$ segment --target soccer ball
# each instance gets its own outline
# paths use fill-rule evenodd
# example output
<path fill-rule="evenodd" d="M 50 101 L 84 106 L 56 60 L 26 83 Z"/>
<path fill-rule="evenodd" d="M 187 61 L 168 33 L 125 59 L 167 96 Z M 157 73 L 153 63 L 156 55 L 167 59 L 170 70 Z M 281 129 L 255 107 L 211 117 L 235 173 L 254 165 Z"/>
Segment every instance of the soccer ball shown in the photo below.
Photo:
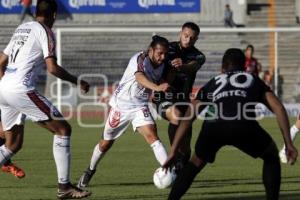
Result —
<path fill-rule="evenodd" d="M 155 170 L 153 177 L 153 181 L 155 186 L 159 189 L 163 189 L 167 188 L 171 186 L 176 177 L 176 175 L 173 169 L 167 171 L 161 167 L 159 167 L 159 168 Z"/>

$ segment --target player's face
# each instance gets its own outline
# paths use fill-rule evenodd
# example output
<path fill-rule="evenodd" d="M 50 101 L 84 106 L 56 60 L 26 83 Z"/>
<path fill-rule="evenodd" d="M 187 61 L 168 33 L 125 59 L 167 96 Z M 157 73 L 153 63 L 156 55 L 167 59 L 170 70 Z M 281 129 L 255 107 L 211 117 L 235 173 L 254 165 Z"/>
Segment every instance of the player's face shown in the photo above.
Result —
<path fill-rule="evenodd" d="M 247 58 L 251 58 L 253 56 L 253 52 L 251 48 L 247 48 L 245 54 L 245 55 Z"/>
<path fill-rule="evenodd" d="M 150 47 L 149 52 L 149 57 L 153 65 L 156 67 L 162 64 L 165 60 L 168 50 L 164 47 L 158 44 L 154 48 Z"/>
<path fill-rule="evenodd" d="M 189 28 L 185 27 L 185 29 L 184 27 L 180 33 L 180 44 L 182 48 L 189 48 L 193 46 L 194 46 L 195 42 L 197 41 L 198 37 L 196 33 L 196 32 Z"/>

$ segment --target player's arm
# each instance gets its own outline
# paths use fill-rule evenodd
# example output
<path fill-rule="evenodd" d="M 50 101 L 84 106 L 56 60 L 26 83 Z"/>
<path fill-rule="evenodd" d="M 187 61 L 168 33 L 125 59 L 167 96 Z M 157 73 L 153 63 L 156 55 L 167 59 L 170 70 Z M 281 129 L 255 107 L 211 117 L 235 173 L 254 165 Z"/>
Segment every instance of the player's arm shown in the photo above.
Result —
<path fill-rule="evenodd" d="M 156 84 L 151 81 L 147 78 L 143 72 L 139 71 L 138 70 L 135 74 L 135 77 L 136 81 L 144 87 L 150 89 L 154 91 L 162 91 L 164 92 L 168 90 L 169 86 L 169 84 L 167 83 L 163 83 L 159 85 Z"/>
<path fill-rule="evenodd" d="M 6 69 L 6 67 L 8 63 L 8 56 L 3 53 L 0 53 L 0 79 L 2 78 Z"/>
<path fill-rule="evenodd" d="M 176 58 L 171 61 L 171 65 L 178 70 L 187 73 L 196 73 L 201 67 L 204 63 L 206 59 L 204 55 L 205 54 L 199 53 L 195 55 L 194 55 L 192 59 L 189 62 L 185 63 L 184 64 L 181 58 Z"/>
<path fill-rule="evenodd" d="M 265 100 L 267 105 L 272 111 L 276 116 L 277 121 L 279 125 L 286 146 L 288 161 L 289 159 L 289 163 L 294 164 L 295 160 L 296 162 L 297 156 L 298 154 L 296 149 L 293 145 L 290 134 L 290 126 L 287 113 L 283 105 L 280 101 L 274 94 L 274 93 L 270 91 L 265 93 Z"/>
<path fill-rule="evenodd" d="M 45 59 L 47 67 L 47 71 L 58 78 L 59 78 L 66 81 L 70 82 L 76 85 L 78 84 L 78 78 L 74 76 L 69 73 L 64 69 L 58 65 L 54 57 L 49 57 Z M 89 84 L 85 81 L 84 80 L 80 80 L 80 84 L 79 82 L 81 88 L 85 93 L 88 92 L 89 88 Z"/>

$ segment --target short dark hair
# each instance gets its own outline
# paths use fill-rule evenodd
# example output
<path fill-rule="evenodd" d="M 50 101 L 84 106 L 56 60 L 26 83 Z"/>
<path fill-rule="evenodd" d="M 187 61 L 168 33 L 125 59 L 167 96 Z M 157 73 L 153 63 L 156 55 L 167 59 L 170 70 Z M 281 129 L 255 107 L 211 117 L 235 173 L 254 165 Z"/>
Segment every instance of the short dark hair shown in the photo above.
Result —
<path fill-rule="evenodd" d="M 36 8 L 36 16 L 40 16 L 49 17 L 53 16 L 57 11 L 57 5 L 56 0 L 38 0 Z"/>
<path fill-rule="evenodd" d="M 169 46 L 169 41 L 165 38 L 158 35 L 154 35 L 153 37 L 152 35 L 152 42 L 150 43 L 150 47 L 154 48 L 158 45 L 160 45 L 166 48 L 167 50 Z"/>
<path fill-rule="evenodd" d="M 197 35 L 199 35 L 200 31 L 200 29 L 198 25 L 193 22 L 187 22 L 182 25 L 182 29 L 187 28 L 189 28 L 196 32 Z"/>
<path fill-rule="evenodd" d="M 247 44 L 246 50 L 249 48 L 251 48 L 252 52 L 254 52 L 254 46 L 250 44 L 248 46 Z"/>
<path fill-rule="evenodd" d="M 226 71 L 235 70 L 239 70 L 244 71 L 245 60 L 245 56 L 242 50 L 237 48 L 230 48 L 229 50 L 228 48 L 224 54 L 222 61 L 222 69 L 224 69 Z"/>

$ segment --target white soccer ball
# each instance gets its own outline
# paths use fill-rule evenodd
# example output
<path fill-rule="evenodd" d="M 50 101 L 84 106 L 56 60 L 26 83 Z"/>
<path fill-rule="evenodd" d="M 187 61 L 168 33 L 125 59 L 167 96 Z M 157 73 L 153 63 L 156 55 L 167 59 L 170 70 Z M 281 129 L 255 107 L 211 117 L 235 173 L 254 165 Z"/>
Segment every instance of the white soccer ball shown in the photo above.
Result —
<path fill-rule="evenodd" d="M 174 181 L 176 177 L 174 170 L 167 170 L 167 171 L 161 167 L 159 167 L 159 168 L 155 170 L 153 177 L 153 181 L 155 186 L 159 189 L 164 189 L 170 187 Z"/>

